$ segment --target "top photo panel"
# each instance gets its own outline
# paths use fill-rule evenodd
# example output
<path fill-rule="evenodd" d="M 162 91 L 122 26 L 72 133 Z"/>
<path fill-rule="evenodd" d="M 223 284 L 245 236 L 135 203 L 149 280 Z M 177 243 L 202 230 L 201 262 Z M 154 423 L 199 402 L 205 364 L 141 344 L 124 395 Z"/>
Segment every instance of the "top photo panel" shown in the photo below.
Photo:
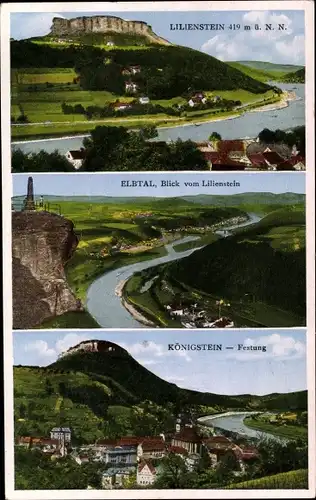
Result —
<path fill-rule="evenodd" d="M 144 3 L 144 11 L 124 11 L 78 12 L 15 12 L 10 14 L 11 118 L 12 172 L 26 172 L 195 171 L 305 171 L 305 13 L 303 8 L 295 10 L 234 10 L 149 11 L 149 6 Z"/>

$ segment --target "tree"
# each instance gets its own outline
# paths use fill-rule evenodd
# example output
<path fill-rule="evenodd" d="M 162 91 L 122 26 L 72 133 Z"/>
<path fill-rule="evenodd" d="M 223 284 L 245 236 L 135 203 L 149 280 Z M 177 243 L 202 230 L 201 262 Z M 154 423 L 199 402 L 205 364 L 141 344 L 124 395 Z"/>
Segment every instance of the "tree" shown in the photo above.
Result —
<path fill-rule="evenodd" d="M 146 125 L 140 129 L 139 133 L 143 139 L 152 139 L 158 137 L 158 132 L 156 127 L 151 125 Z"/>
<path fill-rule="evenodd" d="M 161 460 L 162 472 L 163 473 L 159 474 L 155 482 L 154 486 L 158 488 L 164 488 L 173 489 L 182 488 L 185 481 L 185 477 L 188 473 L 188 470 L 182 457 L 173 453 L 169 453 L 168 455 Z"/>
<path fill-rule="evenodd" d="M 240 470 L 240 466 L 238 461 L 234 453 L 226 453 L 220 461 L 216 468 L 215 478 L 218 482 L 222 484 L 226 484 L 232 480 L 234 476 L 234 472 Z"/>
<path fill-rule="evenodd" d="M 54 390 L 50 380 L 51 379 L 47 378 L 45 380 L 45 390 L 48 395 L 49 395 L 53 394 Z"/>
<path fill-rule="evenodd" d="M 209 141 L 211 142 L 213 141 L 222 140 L 222 138 L 220 134 L 216 132 L 213 132 L 209 137 Z"/>

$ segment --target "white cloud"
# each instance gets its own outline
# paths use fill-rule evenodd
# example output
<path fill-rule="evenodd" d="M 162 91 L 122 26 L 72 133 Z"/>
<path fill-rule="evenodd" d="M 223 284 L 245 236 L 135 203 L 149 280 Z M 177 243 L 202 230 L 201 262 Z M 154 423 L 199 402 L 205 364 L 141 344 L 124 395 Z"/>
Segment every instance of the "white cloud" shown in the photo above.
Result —
<path fill-rule="evenodd" d="M 143 354 L 149 355 L 152 357 L 149 359 L 156 358 L 160 359 L 168 356 L 176 356 L 183 357 L 187 362 L 191 361 L 191 357 L 187 353 L 186 351 L 180 351 L 168 350 L 166 345 L 159 344 L 153 341 L 145 341 L 141 343 L 128 344 L 124 343 L 119 344 L 128 351 L 131 355 L 139 358 Z"/>
<path fill-rule="evenodd" d="M 90 340 L 91 336 L 92 335 L 84 334 L 68 333 L 70 334 L 67 334 L 61 339 L 56 342 L 55 347 L 56 351 L 58 354 L 65 351 L 81 342 L 86 340 Z"/>
<path fill-rule="evenodd" d="M 238 31 L 231 31 L 218 34 L 210 39 L 202 45 L 201 50 L 223 61 L 242 60 L 258 60 L 279 63 L 304 64 L 304 48 L 305 40 L 303 35 L 294 35 L 292 27 L 293 21 L 287 16 L 283 14 L 279 15 L 268 11 L 252 11 L 245 14 L 242 19 L 241 26 L 258 24 L 262 29 L 258 30 L 252 29 L 249 31 L 242 30 Z M 263 27 L 267 24 L 271 24 L 275 29 L 267 32 Z M 282 31 L 275 28 L 280 24 L 284 24 L 287 29 Z"/>
<path fill-rule="evenodd" d="M 42 36 L 46 35 L 50 32 L 52 24 L 52 19 L 55 17 L 65 18 L 61 15 L 56 13 L 43 12 L 39 13 L 21 13 L 11 14 L 11 29 L 12 35 L 16 39 L 23 39 L 30 38 L 36 36 Z"/>
<path fill-rule="evenodd" d="M 172 376 L 168 377 L 165 377 L 165 381 L 166 380 L 170 382 L 182 382 L 186 380 L 184 377 Z"/>
<path fill-rule="evenodd" d="M 294 359 L 303 357 L 305 354 L 306 348 L 304 343 L 289 336 L 282 336 L 279 334 L 272 334 L 267 336 L 263 336 L 255 339 L 253 338 L 247 338 L 243 343 L 244 346 L 266 346 L 266 352 L 261 351 L 249 350 L 231 351 L 225 358 L 234 359 L 242 361 L 254 361 L 260 359 L 272 359 L 281 361 L 287 359 Z"/>
<path fill-rule="evenodd" d="M 159 362 L 160 361 L 149 359 L 151 360 L 141 360 L 141 364 L 145 366 L 149 366 L 158 364 Z"/>
<path fill-rule="evenodd" d="M 40 360 L 42 360 L 46 363 L 49 361 L 54 361 L 56 358 L 56 353 L 55 349 L 49 347 L 47 342 L 43 340 L 36 340 L 36 341 L 25 345 L 25 348 L 24 348 L 26 352 L 33 352 L 40 357 Z"/>

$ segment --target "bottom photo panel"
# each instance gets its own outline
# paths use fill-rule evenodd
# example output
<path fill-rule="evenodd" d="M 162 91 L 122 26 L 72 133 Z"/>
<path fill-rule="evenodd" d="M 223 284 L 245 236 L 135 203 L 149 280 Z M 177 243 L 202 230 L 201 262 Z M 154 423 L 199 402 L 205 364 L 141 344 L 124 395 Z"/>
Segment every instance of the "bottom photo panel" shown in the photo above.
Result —
<path fill-rule="evenodd" d="M 15 490 L 58 490 L 233 489 L 308 489 L 308 401 L 306 363 L 306 330 L 300 329 L 171 331 L 162 330 L 122 331 L 18 331 L 13 333 L 14 361 L 14 452 Z M 94 491 L 89 491 L 84 498 L 93 498 Z"/>

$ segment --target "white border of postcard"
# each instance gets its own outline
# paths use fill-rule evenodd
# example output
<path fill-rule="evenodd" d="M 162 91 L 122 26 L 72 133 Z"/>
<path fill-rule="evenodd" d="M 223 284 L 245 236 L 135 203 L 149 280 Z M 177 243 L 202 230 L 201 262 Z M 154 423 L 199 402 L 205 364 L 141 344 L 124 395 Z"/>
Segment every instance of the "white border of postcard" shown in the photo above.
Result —
<path fill-rule="evenodd" d="M 259 1 L 181 2 L 168 3 L 162 2 L 97 3 L 89 4 L 76 2 L 62 3 L 10 3 L 1 5 L 1 83 L 2 157 L 3 203 L 4 295 L 5 299 L 4 318 L 4 344 L 5 420 L 5 466 L 6 492 L 5 496 L 7 500 L 90 499 L 166 499 L 171 497 L 181 499 L 196 498 L 314 498 L 316 470 L 315 465 L 315 309 L 315 271 L 314 202 L 315 198 L 314 185 L 315 176 L 314 141 L 314 29 L 314 3 L 308 1 Z M 9 51 L 10 27 L 9 17 L 11 12 L 99 12 L 103 10 L 113 13 L 121 11 L 145 12 L 150 10 L 165 11 L 248 10 L 305 10 L 306 83 L 306 135 L 307 139 L 306 164 L 307 258 L 307 350 L 310 354 L 307 360 L 308 382 L 309 442 L 309 490 L 303 490 L 137 490 L 18 490 L 14 490 L 13 400 L 13 360 L 12 337 L 11 234 L 11 203 L 12 181 L 10 169 L 10 67 Z"/>

